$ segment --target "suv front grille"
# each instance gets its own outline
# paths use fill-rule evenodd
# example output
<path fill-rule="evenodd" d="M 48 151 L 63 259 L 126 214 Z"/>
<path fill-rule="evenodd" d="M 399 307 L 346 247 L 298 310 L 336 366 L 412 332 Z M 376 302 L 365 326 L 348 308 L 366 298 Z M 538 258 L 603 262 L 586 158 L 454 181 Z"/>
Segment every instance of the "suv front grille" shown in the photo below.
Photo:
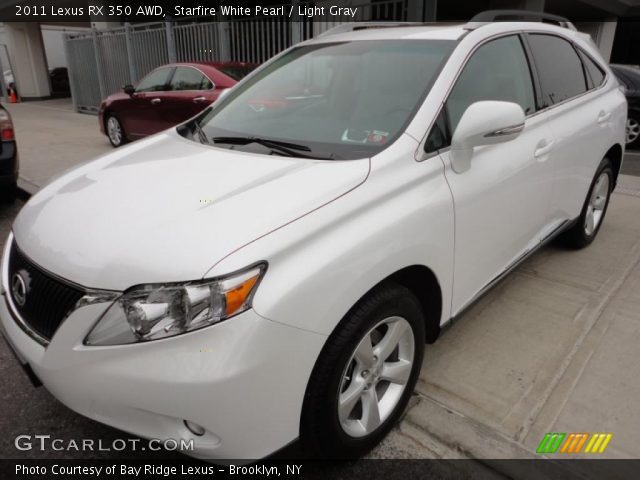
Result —
<path fill-rule="evenodd" d="M 7 289 L 14 307 L 21 319 L 27 326 L 46 340 L 50 340 L 62 322 L 84 294 L 82 290 L 61 281 L 34 264 L 19 250 L 14 240 L 10 249 L 8 265 L 8 282 Z"/>

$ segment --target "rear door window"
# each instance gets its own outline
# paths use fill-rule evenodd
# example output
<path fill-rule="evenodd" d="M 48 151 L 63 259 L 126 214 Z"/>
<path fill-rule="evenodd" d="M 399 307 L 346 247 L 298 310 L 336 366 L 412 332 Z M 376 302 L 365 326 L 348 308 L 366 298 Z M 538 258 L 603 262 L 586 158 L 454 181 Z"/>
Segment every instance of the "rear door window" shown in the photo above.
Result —
<path fill-rule="evenodd" d="M 211 83 L 207 77 L 201 72 L 198 69 L 189 67 L 177 67 L 176 71 L 171 81 L 170 89 L 174 91 L 204 90 L 208 90 L 212 87 Z"/>
<path fill-rule="evenodd" d="M 528 38 L 541 84 L 543 101 L 543 107 L 554 105 L 579 95 L 587 91 L 587 84 L 582 62 L 573 46 L 567 41 L 557 36 L 542 34 L 529 34 Z"/>

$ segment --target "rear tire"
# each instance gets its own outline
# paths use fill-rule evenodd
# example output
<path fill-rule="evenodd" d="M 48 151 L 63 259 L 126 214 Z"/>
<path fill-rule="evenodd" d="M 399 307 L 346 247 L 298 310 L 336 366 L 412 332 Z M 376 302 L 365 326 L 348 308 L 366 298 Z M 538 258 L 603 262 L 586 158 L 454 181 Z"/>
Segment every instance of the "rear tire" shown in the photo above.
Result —
<path fill-rule="evenodd" d="M 108 138 L 113 147 L 117 148 L 123 145 L 128 141 L 124 130 L 120 121 L 116 116 L 112 114 L 108 114 L 105 120 L 105 131 Z"/>
<path fill-rule="evenodd" d="M 581 214 L 576 223 L 571 229 L 564 233 L 562 239 L 567 246 L 577 249 L 584 248 L 593 242 L 601 227 L 607 210 L 614 183 L 614 175 L 612 165 L 609 159 L 604 158 L 599 166 L 597 171 L 592 181 L 589 191 L 585 200 Z"/>
<path fill-rule="evenodd" d="M 328 339 L 316 363 L 305 395 L 301 427 L 301 439 L 306 451 L 325 458 L 352 458 L 364 454 L 380 442 L 402 415 L 413 392 L 421 368 L 425 343 L 425 321 L 420 302 L 406 287 L 388 282 L 372 291 L 344 318 Z"/>
<path fill-rule="evenodd" d="M 640 148 L 640 114 L 636 112 L 629 112 L 626 127 L 626 148 L 631 149 L 635 149 Z"/>

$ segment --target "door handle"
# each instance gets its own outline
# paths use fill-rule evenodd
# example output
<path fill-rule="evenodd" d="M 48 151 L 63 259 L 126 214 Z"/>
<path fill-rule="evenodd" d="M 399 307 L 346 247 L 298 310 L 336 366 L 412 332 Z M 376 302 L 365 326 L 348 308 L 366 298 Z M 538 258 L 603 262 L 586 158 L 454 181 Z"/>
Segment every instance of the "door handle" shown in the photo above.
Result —
<path fill-rule="evenodd" d="M 193 98 L 193 102 L 196 103 L 201 103 L 205 101 L 207 99 L 203 96 L 199 96 L 201 97 L 197 97 Z"/>
<path fill-rule="evenodd" d="M 534 152 L 534 156 L 535 158 L 539 158 L 544 156 L 548 154 L 553 148 L 554 142 L 552 141 L 542 140 L 543 141 L 539 142 Z"/>
<path fill-rule="evenodd" d="M 157 104 L 161 103 L 162 100 L 159 98 L 154 98 L 150 100 L 150 103 L 153 104 Z"/>
<path fill-rule="evenodd" d="M 602 110 L 599 114 L 597 121 L 599 123 L 603 123 L 607 121 L 611 118 L 611 113 L 607 113 L 603 111 Z"/>

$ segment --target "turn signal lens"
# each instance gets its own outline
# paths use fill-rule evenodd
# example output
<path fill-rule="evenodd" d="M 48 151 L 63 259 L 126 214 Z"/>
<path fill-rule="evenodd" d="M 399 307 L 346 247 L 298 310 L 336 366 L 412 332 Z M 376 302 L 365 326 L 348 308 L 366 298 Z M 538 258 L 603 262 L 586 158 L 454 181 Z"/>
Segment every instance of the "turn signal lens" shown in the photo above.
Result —
<path fill-rule="evenodd" d="M 226 315 L 231 316 L 247 304 L 247 300 L 260 276 L 257 275 L 248 279 L 238 286 L 226 292 L 225 291 L 226 309 Z"/>

